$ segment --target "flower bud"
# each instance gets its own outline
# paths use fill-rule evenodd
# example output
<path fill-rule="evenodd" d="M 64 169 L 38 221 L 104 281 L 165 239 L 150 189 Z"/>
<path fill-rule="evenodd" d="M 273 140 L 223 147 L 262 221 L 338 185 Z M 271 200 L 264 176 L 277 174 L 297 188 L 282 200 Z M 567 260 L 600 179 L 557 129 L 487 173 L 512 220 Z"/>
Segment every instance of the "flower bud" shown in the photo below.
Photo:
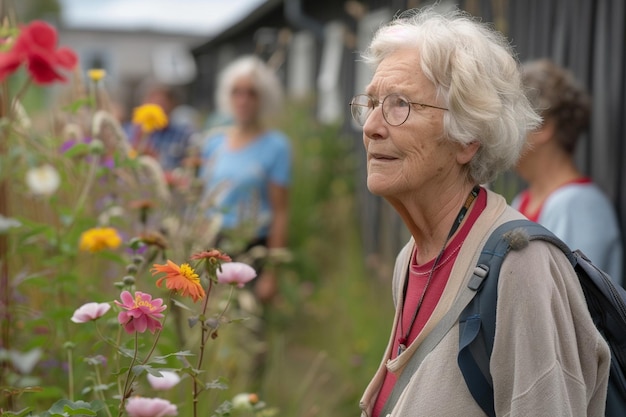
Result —
<path fill-rule="evenodd" d="M 105 147 L 104 149 L 104 144 L 101 140 L 97 139 L 93 139 L 89 144 L 89 149 L 92 154 L 100 155 L 104 153 Z"/>

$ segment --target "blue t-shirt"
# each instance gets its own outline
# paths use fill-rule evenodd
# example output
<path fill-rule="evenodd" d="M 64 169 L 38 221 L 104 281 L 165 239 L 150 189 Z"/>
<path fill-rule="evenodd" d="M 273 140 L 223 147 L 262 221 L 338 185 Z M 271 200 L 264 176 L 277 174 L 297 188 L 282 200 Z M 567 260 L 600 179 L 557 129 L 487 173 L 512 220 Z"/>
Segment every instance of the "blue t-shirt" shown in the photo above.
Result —
<path fill-rule="evenodd" d="M 222 214 L 222 229 L 233 229 L 243 225 L 252 226 L 256 231 L 256 237 L 267 237 L 272 217 L 268 186 L 272 183 L 281 186 L 287 186 L 291 179 L 291 145 L 286 136 L 278 131 L 268 131 L 242 148 L 234 150 L 228 148 L 225 133 L 219 133 L 207 139 L 202 150 L 203 166 L 201 174 L 205 184 L 204 194 L 209 203 L 208 215 L 212 216 L 218 214 Z"/>
<path fill-rule="evenodd" d="M 173 124 L 169 123 L 165 128 L 153 132 L 149 135 L 148 140 L 149 147 L 153 150 L 157 159 L 165 171 L 169 171 L 181 166 L 183 160 L 187 155 L 193 130 L 186 126 Z M 136 141 L 140 134 L 141 126 L 130 123 L 125 126 L 126 133 L 132 145 L 136 146 Z"/>
<path fill-rule="evenodd" d="M 567 244 L 572 250 L 579 249 L 601 269 L 605 271 L 618 283 L 623 285 L 623 275 L 622 240 L 617 216 L 610 201 L 596 184 L 589 182 L 583 183 L 571 183 L 563 186 L 552 192 L 544 202 L 538 217 L 537 222 L 546 227 Z M 522 195 L 520 194 L 510 203 L 513 208 L 520 209 L 522 204 Z"/>

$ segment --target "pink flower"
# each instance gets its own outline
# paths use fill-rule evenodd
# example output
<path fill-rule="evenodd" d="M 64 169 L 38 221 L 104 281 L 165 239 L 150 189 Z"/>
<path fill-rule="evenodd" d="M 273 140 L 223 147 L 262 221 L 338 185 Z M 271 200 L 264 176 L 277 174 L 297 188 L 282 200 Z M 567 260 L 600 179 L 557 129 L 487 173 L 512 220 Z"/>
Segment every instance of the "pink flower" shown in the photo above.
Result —
<path fill-rule="evenodd" d="M 217 269 L 217 274 L 218 282 L 221 283 L 236 285 L 241 288 L 248 282 L 255 278 L 257 275 L 255 269 L 245 263 L 237 262 L 232 262 L 221 265 L 221 270 Z"/>
<path fill-rule="evenodd" d="M 130 397 L 126 403 L 126 411 L 130 417 L 153 417 L 176 416 L 178 413 L 177 406 L 164 399 L 158 398 Z"/>
<path fill-rule="evenodd" d="M 91 302 L 83 305 L 76 310 L 72 316 L 71 321 L 75 323 L 85 323 L 89 321 L 95 320 L 99 318 L 105 314 L 111 308 L 110 304 L 106 303 L 101 303 Z"/>
<path fill-rule="evenodd" d="M 150 374 L 147 375 L 148 381 L 153 389 L 158 390 L 167 390 L 173 387 L 179 383 L 181 379 L 177 373 L 169 371 L 160 371 L 162 376 L 160 377 Z"/>
<path fill-rule="evenodd" d="M 155 330 L 163 328 L 160 320 L 163 316 L 162 312 L 166 309 L 161 298 L 153 300 L 151 295 L 138 291 L 135 292 L 135 298 L 127 291 L 123 291 L 120 296 L 122 303 L 115 300 L 116 304 L 126 310 L 121 311 L 118 316 L 119 323 L 123 325 L 126 332 L 130 334 L 135 332 L 143 333 L 148 329 L 152 334 Z"/>

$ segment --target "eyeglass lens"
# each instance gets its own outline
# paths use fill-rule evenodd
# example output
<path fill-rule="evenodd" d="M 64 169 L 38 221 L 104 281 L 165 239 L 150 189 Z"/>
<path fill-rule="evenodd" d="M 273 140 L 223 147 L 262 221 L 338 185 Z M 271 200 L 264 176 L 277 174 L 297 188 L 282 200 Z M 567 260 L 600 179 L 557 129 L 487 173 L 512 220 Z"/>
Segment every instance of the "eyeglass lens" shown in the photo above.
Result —
<path fill-rule="evenodd" d="M 391 94 L 383 99 L 382 106 L 383 116 L 388 124 L 398 126 L 404 123 L 408 118 L 410 110 L 410 103 L 398 94 Z M 350 104 L 351 109 L 351 113 L 354 119 L 359 125 L 363 126 L 374 109 L 379 105 L 378 101 L 366 95 L 357 95 L 352 100 Z"/>

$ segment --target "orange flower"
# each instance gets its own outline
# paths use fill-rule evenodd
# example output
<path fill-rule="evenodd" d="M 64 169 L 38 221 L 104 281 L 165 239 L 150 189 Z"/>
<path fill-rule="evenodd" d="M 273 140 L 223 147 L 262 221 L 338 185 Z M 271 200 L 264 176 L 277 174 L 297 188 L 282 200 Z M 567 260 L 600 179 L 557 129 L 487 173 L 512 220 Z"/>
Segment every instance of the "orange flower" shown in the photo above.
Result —
<path fill-rule="evenodd" d="M 185 263 L 179 266 L 168 259 L 167 264 L 162 265 L 154 263 L 152 271 L 153 276 L 159 273 L 167 274 L 157 280 L 156 284 L 159 288 L 164 280 L 166 280 L 166 287 L 171 290 L 177 291 L 183 296 L 190 296 L 194 302 L 205 297 L 205 292 L 202 286 L 198 275 L 190 265 Z"/>

